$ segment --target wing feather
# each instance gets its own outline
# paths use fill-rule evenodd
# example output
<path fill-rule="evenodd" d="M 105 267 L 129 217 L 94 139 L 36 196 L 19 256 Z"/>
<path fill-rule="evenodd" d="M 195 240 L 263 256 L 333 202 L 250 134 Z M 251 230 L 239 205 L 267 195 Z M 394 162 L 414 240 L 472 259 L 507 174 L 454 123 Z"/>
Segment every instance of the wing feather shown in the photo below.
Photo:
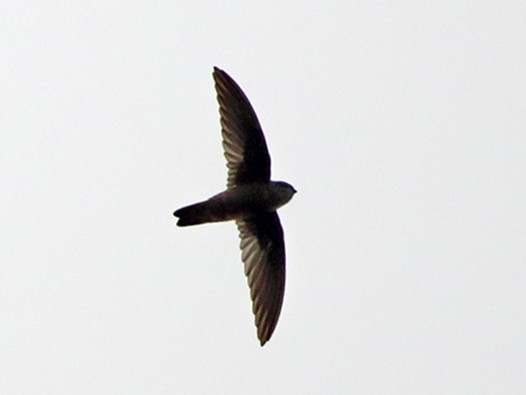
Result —
<path fill-rule="evenodd" d="M 236 82 L 225 72 L 216 67 L 213 73 L 219 106 L 220 118 L 222 128 L 223 146 L 227 162 L 228 172 L 227 187 L 257 182 L 268 182 L 270 178 L 270 157 L 263 133 L 257 117 L 248 99 Z"/>
<path fill-rule="evenodd" d="M 237 221 L 241 242 L 242 256 L 252 301 L 252 306 L 258 335 L 261 345 L 265 344 L 271 337 L 279 318 L 284 297 L 285 279 L 285 251 L 283 237 L 283 232 L 277 212 L 259 214 L 254 218 Z"/>

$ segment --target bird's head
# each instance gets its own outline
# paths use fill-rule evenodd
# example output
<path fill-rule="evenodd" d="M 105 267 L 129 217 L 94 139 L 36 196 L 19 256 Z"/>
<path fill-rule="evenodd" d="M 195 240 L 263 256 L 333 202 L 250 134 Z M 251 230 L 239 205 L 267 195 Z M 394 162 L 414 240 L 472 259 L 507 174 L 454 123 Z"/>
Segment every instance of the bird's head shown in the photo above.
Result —
<path fill-rule="evenodd" d="M 274 181 L 276 182 L 272 182 L 273 186 L 277 192 L 280 198 L 280 206 L 285 204 L 289 201 L 290 201 L 294 194 L 297 192 L 293 186 L 285 182 L 281 181 Z"/>

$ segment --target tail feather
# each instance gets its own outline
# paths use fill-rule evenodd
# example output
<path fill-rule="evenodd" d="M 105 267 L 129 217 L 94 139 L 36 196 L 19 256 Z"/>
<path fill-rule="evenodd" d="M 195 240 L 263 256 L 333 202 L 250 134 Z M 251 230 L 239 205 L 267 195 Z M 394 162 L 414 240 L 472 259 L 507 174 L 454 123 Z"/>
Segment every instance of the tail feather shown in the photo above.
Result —
<path fill-rule="evenodd" d="M 188 206 L 179 209 L 174 212 L 174 216 L 178 217 L 179 219 L 177 223 L 178 226 L 187 226 L 200 224 L 206 222 L 206 206 L 202 203 L 199 203 Z"/>
<path fill-rule="evenodd" d="M 213 216 L 206 204 L 206 202 L 202 202 L 194 204 L 179 209 L 174 212 L 174 216 L 178 217 L 179 219 L 177 223 L 178 226 L 187 226 L 196 225 L 204 223 L 213 221 Z"/>

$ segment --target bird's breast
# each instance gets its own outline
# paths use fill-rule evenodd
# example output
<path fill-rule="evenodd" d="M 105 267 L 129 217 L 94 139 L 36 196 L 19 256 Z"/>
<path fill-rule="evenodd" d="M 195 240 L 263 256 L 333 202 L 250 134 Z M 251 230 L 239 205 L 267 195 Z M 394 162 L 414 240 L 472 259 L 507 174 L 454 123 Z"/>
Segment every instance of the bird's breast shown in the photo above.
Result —
<path fill-rule="evenodd" d="M 274 211 L 285 203 L 279 193 L 272 188 L 269 184 L 249 184 L 238 186 L 231 188 L 212 197 L 207 202 L 211 210 L 221 211 L 225 219 L 240 219 L 255 216 L 260 213 Z"/>

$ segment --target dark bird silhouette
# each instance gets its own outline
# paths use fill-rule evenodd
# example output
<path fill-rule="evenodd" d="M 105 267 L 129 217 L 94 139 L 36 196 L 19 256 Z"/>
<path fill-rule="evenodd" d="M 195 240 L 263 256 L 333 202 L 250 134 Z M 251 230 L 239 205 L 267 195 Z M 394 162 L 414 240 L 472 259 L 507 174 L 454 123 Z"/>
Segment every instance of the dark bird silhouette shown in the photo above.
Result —
<path fill-rule="evenodd" d="M 247 97 L 233 79 L 221 69 L 214 67 L 213 76 L 218 99 L 224 151 L 228 170 L 227 189 L 207 200 L 178 209 L 174 214 L 178 219 L 177 226 L 188 226 L 211 222 L 234 220 L 238 227 L 241 240 L 242 259 L 249 286 L 258 337 L 262 346 L 270 339 L 277 324 L 283 302 L 285 285 L 285 251 L 283 230 L 276 210 L 290 200 L 297 191 L 287 182 L 270 180 L 271 162 L 264 135 L 256 115 Z"/>

